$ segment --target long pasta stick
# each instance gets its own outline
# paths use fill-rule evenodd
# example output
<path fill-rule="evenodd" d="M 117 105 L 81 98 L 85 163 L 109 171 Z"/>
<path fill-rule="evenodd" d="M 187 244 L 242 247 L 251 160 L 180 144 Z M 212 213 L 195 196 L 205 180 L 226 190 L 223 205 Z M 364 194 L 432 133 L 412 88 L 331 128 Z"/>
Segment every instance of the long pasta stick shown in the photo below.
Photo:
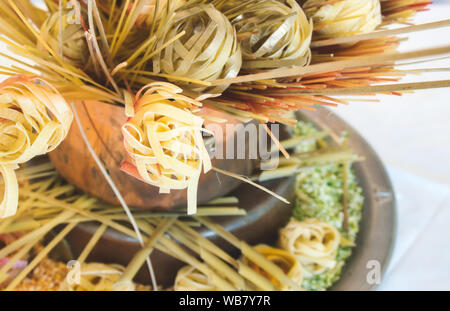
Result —
<path fill-rule="evenodd" d="M 87 137 L 74 104 L 72 102 L 72 108 L 76 122 L 81 134 L 84 141 L 88 149 L 100 170 L 104 176 L 120 203 L 126 213 L 133 228 L 136 233 L 139 243 L 144 247 L 144 241 L 138 226 L 128 206 L 120 192 L 114 182 L 109 175 L 104 166 L 98 157 L 93 148 Z M 153 290 L 157 292 L 157 284 L 156 279 L 153 268 L 150 258 L 147 258 L 146 260 L 150 273 L 151 278 L 152 280 Z"/>
<path fill-rule="evenodd" d="M 78 224 L 76 223 L 71 223 L 64 228 L 44 249 L 40 251 L 38 255 L 28 264 L 26 268 L 21 271 L 16 277 L 8 286 L 6 289 L 7 291 L 11 291 L 34 269 L 61 240 Z"/>
<path fill-rule="evenodd" d="M 128 282 L 132 280 L 138 271 L 147 257 L 148 259 L 154 249 L 154 245 L 158 240 L 176 220 L 176 218 L 167 218 L 162 220 L 153 233 L 148 239 L 143 249 L 142 249 L 137 253 L 135 255 L 123 273 L 121 277 L 117 283 Z"/>
<path fill-rule="evenodd" d="M 79 262 L 81 266 L 85 261 L 89 255 L 92 250 L 95 246 L 107 228 L 107 225 L 103 224 L 96 230 L 96 232 L 95 233 L 89 241 L 78 258 L 78 262 Z"/>

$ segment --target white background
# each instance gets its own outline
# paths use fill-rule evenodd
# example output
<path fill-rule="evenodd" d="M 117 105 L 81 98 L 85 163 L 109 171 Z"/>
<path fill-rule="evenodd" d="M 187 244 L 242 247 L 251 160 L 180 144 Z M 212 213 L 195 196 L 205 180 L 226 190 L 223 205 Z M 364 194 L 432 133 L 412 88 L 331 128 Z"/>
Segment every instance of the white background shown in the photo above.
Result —
<path fill-rule="evenodd" d="M 333 110 L 359 131 L 375 149 L 387 167 L 396 192 L 398 205 L 398 230 L 396 244 L 391 262 L 379 290 L 450 290 L 450 88 L 421 91 L 400 97 L 379 95 L 380 103 L 362 102 L 340 107 Z M 450 26 L 439 30 L 427 31 L 409 35 L 410 39 L 402 44 L 400 50 L 405 51 L 412 49 L 446 45 L 450 45 Z M 450 0 L 437 0 L 432 6 L 431 11 L 419 13 L 415 23 L 426 23 L 450 18 Z M 406 78 L 402 81 L 438 80 L 450 79 L 450 72 L 423 74 L 416 78 Z M 434 68 L 450 67 L 449 59 L 411 66 L 410 69 L 423 67 Z"/>
<path fill-rule="evenodd" d="M 380 103 L 356 102 L 348 106 L 342 106 L 333 110 L 356 128 L 372 145 L 386 164 L 397 194 L 399 219 L 397 239 L 391 263 L 379 289 L 384 290 L 450 290 L 450 89 L 440 89 L 419 92 L 401 97 L 391 96 L 379 96 Z M 402 44 L 401 50 L 410 50 L 416 48 L 450 44 L 450 28 L 423 32 L 410 35 L 410 39 Z M 437 0 L 429 12 L 420 13 L 416 19 L 417 24 L 450 18 L 450 0 Z M 449 79 L 450 72 L 425 74 L 415 79 Z M 442 60 L 422 65 L 411 66 L 416 69 L 421 66 L 432 67 L 450 67 L 450 60 Z M 8 61 L 0 58 L 0 65 L 9 65 Z M 4 51 L 4 47 L 0 44 L 0 50 Z"/>

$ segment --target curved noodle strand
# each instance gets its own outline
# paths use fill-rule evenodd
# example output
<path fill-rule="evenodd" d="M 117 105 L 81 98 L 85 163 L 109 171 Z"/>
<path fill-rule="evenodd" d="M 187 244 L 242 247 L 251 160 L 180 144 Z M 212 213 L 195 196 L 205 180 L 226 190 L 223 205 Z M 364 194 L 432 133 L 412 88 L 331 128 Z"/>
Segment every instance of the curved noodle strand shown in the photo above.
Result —
<path fill-rule="evenodd" d="M 108 265 L 100 263 L 84 263 L 79 272 L 79 280 L 71 280 L 68 277 L 63 284 L 61 289 L 67 291 L 135 291 L 136 287 L 134 283 L 132 282 L 117 283 L 119 280 L 124 270 L 124 267 L 119 265 Z"/>
<path fill-rule="evenodd" d="M 181 95 L 182 90 L 173 84 L 161 82 L 155 82 L 143 88 L 136 96 L 136 104 L 131 118 L 122 127 L 125 147 L 133 163 L 125 162 L 122 166 L 122 170 L 150 184 L 160 188 L 160 193 L 167 193 L 173 190 L 188 189 L 188 214 L 194 214 L 196 210 L 196 200 L 198 183 L 202 169 L 206 174 L 211 168 L 211 162 L 203 141 L 202 134 L 203 119 L 193 114 L 191 111 L 199 107 L 201 103 L 188 97 Z"/>
<path fill-rule="evenodd" d="M 285 274 L 297 284 L 300 285 L 303 279 L 303 272 L 301 267 L 299 263 L 294 256 L 290 253 L 282 249 L 275 248 L 265 245 L 258 245 L 253 248 L 260 253 L 269 260 L 281 268 Z M 275 278 L 271 276 L 270 271 L 264 271 L 259 267 L 257 262 L 252 262 L 244 257 L 243 260 L 246 263 L 254 270 L 266 278 L 270 280 L 271 283 L 281 290 L 291 290 L 285 285 L 281 285 Z M 259 284 L 254 284 L 257 286 Z"/>
<path fill-rule="evenodd" d="M 65 138 L 70 128 L 73 118 L 72 112 L 65 100 L 55 88 L 40 78 L 27 76 L 15 76 L 0 84 L 0 168 L 5 185 L 5 192 L 0 208 L 0 218 L 8 217 L 15 214 L 18 200 L 17 181 L 13 170 L 20 164 L 24 163 L 37 156 L 45 154 L 55 149 Z"/>
<path fill-rule="evenodd" d="M 174 291 L 217 291 L 217 288 L 209 277 L 193 267 L 189 266 L 185 266 L 178 271 L 175 281 L 174 286 Z"/>
<path fill-rule="evenodd" d="M 314 219 L 308 219 L 303 221 L 292 220 L 286 227 L 280 230 L 280 246 L 287 251 L 293 253 L 304 269 L 305 275 L 309 276 L 319 274 L 328 269 L 333 268 L 336 264 L 336 256 L 341 237 L 339 232 L 330 224 Z"/>

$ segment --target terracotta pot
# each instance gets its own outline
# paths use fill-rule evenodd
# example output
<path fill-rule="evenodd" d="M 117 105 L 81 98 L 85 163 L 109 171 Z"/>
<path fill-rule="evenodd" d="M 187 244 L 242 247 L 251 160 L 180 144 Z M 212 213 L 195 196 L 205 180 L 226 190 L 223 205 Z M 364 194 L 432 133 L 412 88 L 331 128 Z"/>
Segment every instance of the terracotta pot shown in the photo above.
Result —
<path fill-rule="evenodd" d="M 160 194 L 158 188 L 147 184 L 126 174 L 119 169 L 122 162 L 128 158 L 123 145 L 123 140 L 121 132 L 121 127 L 126 121 L 123 107 L 97 102 L 76 103 L 76 109 L 88 138 L 96 153 L 104 164 L 125 200 L 130 206 L 149 209 L 167 209 L 186 205 L 187 194 L 186 190 L 175 190 L 168 194 Z M 56 168 L 67 181 L 89 194 L 113 204 L 119 203 L 89 152 L 82 138 L 76 122 L 74 122 L 67 138 L 57 149 L 50 154 L 50 159 Z M 225 195 L 237 187 L 241 182 L 235 179 L 224 176 L 218 177 L 214 171 L 201 176 L 198 189 L 198 204 L 206 203 L 211 200 Z M 255 167 L 253 160 L 224 160 L 212 159 L 213 166 L 242 175 L 250 175 Z M 211 110 L 207 113 L 228 121 L 219 125 L 224 128 L 226 124 L 238 125 L 240 122 L 226 114 Z M 223 130 L 223 137 L 215 137 L 217 143 L 227 143 L 236 133 Z"/>

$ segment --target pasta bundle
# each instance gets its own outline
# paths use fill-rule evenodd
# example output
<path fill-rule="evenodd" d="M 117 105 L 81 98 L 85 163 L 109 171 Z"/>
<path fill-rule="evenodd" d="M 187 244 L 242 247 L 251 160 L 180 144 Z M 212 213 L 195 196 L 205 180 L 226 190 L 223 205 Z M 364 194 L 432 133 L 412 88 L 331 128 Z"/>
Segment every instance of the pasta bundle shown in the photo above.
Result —
<path fill-rule="evenodd" d="M 380 0 L 343 0 L 332 2 L 324 0 L 307 0 L 303 6 L 305 12 L 308 17 L 313 19 L 316 31 L 319 34 L 332 37 L 339 36 L 347 36 L 371 32 L 377 28 L 382 22 L 382 17 Z"/>
<path fill-rule="evenodd" d="M 217 291 L 217 287 L 213 284 L 212 279 L 198 270 L 193 267 L 189 266 L 185 266 L 178 271 L 175 281 L 174 286 L 174 291 Z"/>
<path fill-rule="evenodd" d="M 336 256 L 341 237 L 339 232 L 330 224 L 314 219 L 308 219 L 300 222 L 293 219 L 285 228 L 280 230 L 280 246 L 287 251 L 293 254 L 301 264 L 304 269 L 306 276 L 317 275 L 328 269 L 334 268 L 336 264 Z"/>
<path fill-rule="evenodd" d="M 17 168 L 18 164 L 25 163 L 36 156 L 45 154 L 55 149 L 65 138 L 70 128 L 73 118 L 72 112 L 65 100 L 56 89 L 42 79 L 35 77 L 16 76 L 7 80 L 0 84 L 0 169 L 5 185 L 3 200 L 0 206 L 0 218 L 10 217 L 16 213 L 18 200 L 18 185 L 14 170 Z"/>
<path fill-rule="evenodd" d="M 108 265 L 100 263 L 86 263 L 81 266 L 79 271 L 74 270 L 73 280 L 71 277 L 71 272 L 69 272 L 68 276 L 62 284 L 61 289 L 65 291 L 135 291 L 136 287 L 133 282 L 117 283 L 119 280 L 124 270 L 124 267 L 119 265 Z"/>
<path fill-rule="evenodd" d="M 300 265 L 294 256 L 288 252 L 284 250 L 275 248 L 265 245 L 258 245 L 254 247 L 257 252 L 261 254 L 267 259 L 282 269 L 286 276 L 292 280 L 295 283 L 299 285 L 302 283 L 303 277 L 303 273 Z M 275 287 L 281 290 L 292 290 L 286 285 L 282 284 L 269 273 L 260 268 L 256 263 L 250 261 L 244 257 L 243 261 L 251 268 L 261 275 L 268 279 Z"/>
<path fill-rule="evenodd" d="M 203 119 L 193 114 L 192 110 L 199 107 L 201 103 L 180 94 L 182 90 L 176 86 L 169 83 L 155 82 L 143 88 L 137 95 L 133 115 L 122 127 L 125 147 L 133 163 L 125 162 L 122 166 L 122 170 L 141 179 L 145 182 L 160 188 L 160 193 L 167 193 L 171 190 L 188 189 L 188 214 L 194 214 L 196 209 L 198 181 L 203 167 L 205 173 L 211 169 L 211 162 L 203 141 L 202 132 Z"/>
<path fill-rule="evenodd" d="M 242 60 L 241 53 L 234 28 L 225 16 L 211 5 L 202 5 L 177 12 L 169 24 L 163 37 L 158 43 L 158 47 L 161 47 L 182 32 L 186 32 L 181 38 L 171 43 L 153 58 L 153 69 L 154 73 L 160 73 L 203 81 L 211 81 L 219 79 L 236 77 L 240 71 Z M 223 85 L 212 88 L 189 85 L 185 83 L 185 85 L 198 92 L 221 93 L 229 86 Z"/>
<path fill-rule="evenodd" d="M 267 70 L 290 66 L 303 66 L 309 64 L 311 56 L 310 45 L 313 29 L 312 25 L 308 20 L 300 6 L 293 0 L 280 1 L 272 0 L 258 0 L 243 7 L 242 6 L 243 13 L 232 19 L 232 23 L 236 28 L 237 32 L 245 38 L 241 42 L 241 46 L 243 57 L 243 63 L 242 68 L 249 71 Z M 234 1 L 225 8 L 231 8 Z M 228 13 L 233 9 L 227 9 Z"/>
<path fill-rule="evenodd" d="M 67 62 L 76 67 L 84 67 L 88 61 L 89 55 L 87 43 L 84 30 L 80 23 L 76 20 L 75 13 L 69 13 L 65 11 L 61 13 L 55 13 L 49 16 L 47 20 L 43 24 L 40 30 L 40 34 L 42 38 L 55 53 L 63 58 L 65 62 Z M 43 51 L 47 51 L 45 47 L 38 40 L 38 48 Z"/>
<path fill-rule="evenodd" d="M 142 4 L 141 10 L 140 8 L 138 17 L 136 21 L 136 25 L 141 26 L 150 26 L 161 17 L 164 11 L 167 10 L 168 4 L 172 5 L 175 9 L 183 5 L 185 1 L 183 0 L 143 0 L 141 6 Z"/>

